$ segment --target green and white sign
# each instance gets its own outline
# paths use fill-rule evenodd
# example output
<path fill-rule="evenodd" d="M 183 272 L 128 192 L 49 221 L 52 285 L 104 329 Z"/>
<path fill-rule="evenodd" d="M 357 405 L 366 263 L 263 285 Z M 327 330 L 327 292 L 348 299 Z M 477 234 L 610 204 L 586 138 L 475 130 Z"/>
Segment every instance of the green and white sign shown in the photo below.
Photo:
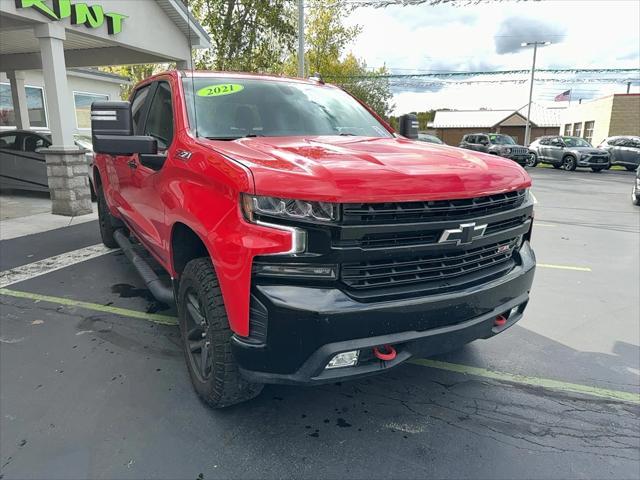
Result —
<path fill-rule="evenodd" d="M 197 91 L 197 95 L 201 97 L 207 97 L 220 96 L 232 94 L 237 93 L 243 90 L 245 86 L 238 84 L 215 84 L 203 88 Z"/>
<path fill-rule="evenodd" d="M 122 30 L 122 26 L 123 20 L 128 16 L 113 12 L 105 12 L 101 5 L 89 5 L 86 3 L 72 3 L 71 0 L 52 0 L 50 7 L 44 0 L 15 0 L 16 8 L 32 8 L 48 18 L 55 21 L 69 18 L 72 25 L 84 25 L 88 28 L 100 28 L 106 21 L 108 33 L 111 35 L 119 34 Z"/>

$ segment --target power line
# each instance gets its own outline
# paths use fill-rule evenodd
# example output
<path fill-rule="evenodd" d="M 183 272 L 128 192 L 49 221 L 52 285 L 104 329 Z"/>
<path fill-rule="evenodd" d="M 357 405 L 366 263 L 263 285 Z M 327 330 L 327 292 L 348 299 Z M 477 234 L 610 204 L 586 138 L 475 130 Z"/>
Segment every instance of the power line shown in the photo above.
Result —
<path fill-rule="evenodd" d="M 509 75 L 526 74 L 530 73 L 530 69 L 522 69 L 518 70 L 486 71 L 469 71 L 465 72 L 457 71 L 440 72 L 434 71 L 430 73 L 394 74 L 370 74 L 358 75 L 336 76 L 327 76 L 327 78 L 339 79 L 343 78 L 348 79 L 360 78 L 365 79 L 374 77 L 379 78 L 393 79 L 410 78 L 441 77 L 468 76 L 493 75 Z M 637 72 L 640 74 L 640 68 L 601 68 L 595 69 L 575 68 L 569 69 L 538 69 L 537 73 L 570 74 L 582 74 L 597 73 L 606 74 L 608 73 L 615 74 Z"/>

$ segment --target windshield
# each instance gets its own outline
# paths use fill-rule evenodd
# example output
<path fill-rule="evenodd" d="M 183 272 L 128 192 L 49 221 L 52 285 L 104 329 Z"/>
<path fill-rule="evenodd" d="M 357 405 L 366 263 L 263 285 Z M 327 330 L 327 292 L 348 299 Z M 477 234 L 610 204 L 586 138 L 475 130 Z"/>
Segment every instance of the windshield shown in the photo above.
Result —
<path fill-rule="evenodd" d="M 499 135 L 491 134 L 493 135 L 489 135 L 490 142 L 493 144 L 498 145 L 515 145 L 515 143 L 511 136 L 505 135 Z"/>
<path fill-rule="evenodd" d="M 263 79 L 203 77 L 192 80 L 188 78 L 183 79 L 187 107 L 189 111 L 190 124 L 197 127 L 197 136 L 226 140 L 255 136 L 292 136 L 347 135 L 374 137 L 389 137 L 393 136 L 367 110 L 348 94 L 339 89 L 327 86 Z M 194 98 L 196 112 L 195 119 L 193 114 Z"/>
<path fill-rule="evenodd" d="M 576 137 L 563 137 L 563 141 L 566 147 L 592 147 L 592 145 L 584 139 Z"/>
<path fill-rule="evenodd" d="M 430 143 L 443 144 L 442 140 L 441 140 L 437 137 L 433 135 L 427 134 L 423 134 L 419 133 L 418 136 L 418 140 Z"/>

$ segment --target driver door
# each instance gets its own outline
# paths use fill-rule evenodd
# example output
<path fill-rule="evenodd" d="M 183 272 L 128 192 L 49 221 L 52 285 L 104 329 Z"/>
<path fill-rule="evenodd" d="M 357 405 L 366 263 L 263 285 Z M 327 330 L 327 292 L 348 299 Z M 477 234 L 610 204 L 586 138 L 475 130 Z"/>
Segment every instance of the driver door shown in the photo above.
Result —
<path fill-rule="evenodd" d="M 555 137 L 550 139 L 548 145 L 544 148 L 547 161 L 558 164 L 562 163 L 562 159 L 564 147 L 563 141 L 559 137 Z"/>
<path fill-rule="evenodd" d="M 154 137 L 158 143 L 158 155 L 145 154 L 135 155 L 134 165 L 131 169 L 131 185 L 127 199 L 132 211 L 131 219 L 139 238 L 145 245 L 158 259 L 165 260 L 161 233 L 164 228 L 164 206 L 157 187 L 162 171 L 163 166 L 172 147 L 174 134 L 173 104 L 171 86 L 167 81 L 158 81 L 153 84 L 151 95 L 152 97 L 141 134 Z"/>

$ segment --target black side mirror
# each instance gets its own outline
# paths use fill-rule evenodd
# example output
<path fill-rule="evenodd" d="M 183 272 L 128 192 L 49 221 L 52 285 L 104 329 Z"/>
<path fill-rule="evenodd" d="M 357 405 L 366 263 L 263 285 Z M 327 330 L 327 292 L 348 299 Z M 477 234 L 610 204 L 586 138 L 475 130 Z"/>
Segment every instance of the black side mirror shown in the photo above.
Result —
<path fill-rule="evenodd" d="M 149 136 L 137 136 L 133 134 L 133 126 L 130 103 L 126 101 L 114 101 L 112 102 L 93 102 L 91 108 L 91 120 L 93 151 L 97 153 L 102 153 L 114 155 L 130 155 L 134 153 L 145 154 L 157 154 L 157 140 Z"/>
<path fill-rule="evenodd" d="M 407 114 L 399 117 L 399 131 L 400 135 L 410 139 L 418 139 L 418 135 L 419 123 L 416 115 L 412 114 Z"/>

